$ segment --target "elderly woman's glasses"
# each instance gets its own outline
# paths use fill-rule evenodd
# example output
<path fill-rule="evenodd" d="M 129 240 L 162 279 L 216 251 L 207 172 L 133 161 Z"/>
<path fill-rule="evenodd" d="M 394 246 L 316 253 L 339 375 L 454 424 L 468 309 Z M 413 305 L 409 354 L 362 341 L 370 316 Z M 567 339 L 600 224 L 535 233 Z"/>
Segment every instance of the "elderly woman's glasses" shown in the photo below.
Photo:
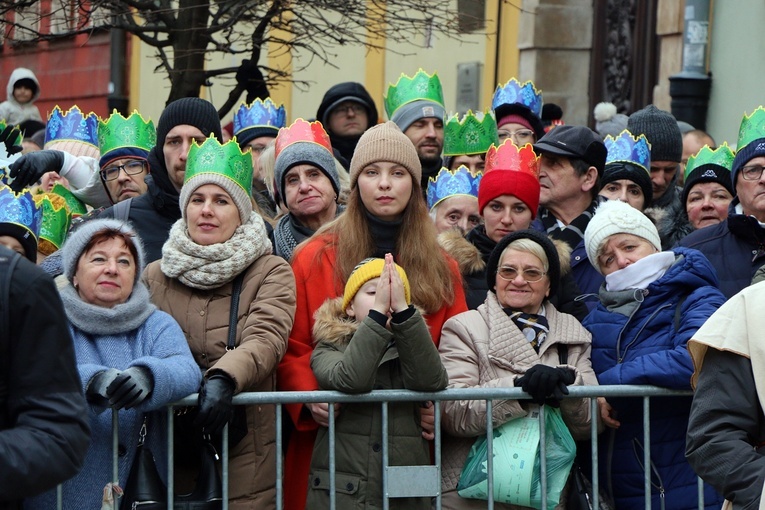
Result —
<path fill-rule="evenodd" d="M 545 272 L 538 269 L 531 268 L 520 271 L 516 267 L 508 266 L 503 266 L 498 269 L 497 273 L 503 280 L 512 281 L 517 278 L 519 272 L 524 280 L 529 283 L 534 283 L 540 281 L 546 274 Z"/>
<path fill-rule="evenodd" d="M 518 143 L 530 141 L 533 141 L 534 131 L 526 129 L 523 129 L 512 132 L 500 129 L 498 133 L 499 140 L 503 140 L 506 138 L 510 138 Z"/>
<path fill-rule="evenodd" d="M 761 177 L 765 168 L 761 165 L 753 165 L 749 166 L 741 167 L 740 171 L 744 179 L 750 181 L 759 180 Z"/>
<path fill-rule="evenodd" d="M 106 167 L 101 170 L 101 175 L 105 181 L 115 180 L 118 177 L 121 170 L 124 170 L 127 175 L 135 175 L 144 171 L 146 167 L 146 162 L 141 160 L 135 160 L 124 164 L 125 165 L 111 165 Z"/>

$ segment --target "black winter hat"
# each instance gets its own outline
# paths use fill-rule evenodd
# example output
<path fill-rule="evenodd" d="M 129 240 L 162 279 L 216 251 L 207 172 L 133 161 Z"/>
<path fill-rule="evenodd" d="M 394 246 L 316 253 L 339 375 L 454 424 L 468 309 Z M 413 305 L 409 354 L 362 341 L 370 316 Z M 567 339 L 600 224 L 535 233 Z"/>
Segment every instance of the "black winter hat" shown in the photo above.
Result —
<path fill-rule="evenodd" d="M 652 183 L 649 172 L 643 168 L 637 165 L 623 161 L 615 161 L 606 165 L 601 181 L 601 190 L 609 183 L 619 180 L 628 180 L 633 182 L 641 188 L 645 199 L 644 204 L 644 208 L 649 207 L 653 197 L 652 187 Z"/>
<path fill-rule="evenodd" d="M 542 247 L 548 259 L 548 267 L 547 275 L 550 281 L 550 290 L 548 299 L 556 295 L 557 290 L 560 278 L 560 263 L 559 256 L 554 244 L 544 233 L 530 229 L 516 231 L 509 234 L 502 238 L 491 252 L 487 266 L 486 276 L 488 287 L 492 292 L 496 292 L 495 287 L 496 274 L 498 269 L 499 259 L 502 253 L 509 244 L 518 239 L 528 239 L 536 243 Z"/>
<path fill-rule="evenodd" d="M 220 119 L 214 106 L 208 101 L 198 98 L 190 97 L 176 100 L 169 104 L 161 114 L 157 126 L 157 146 L 162 147 L 169 131 L 179 125 L 190 125 L 199 129 L 207 139 L 212 133 L 217 140 L 222 142 L 222 132 Z"/>
<path fill-rule="evenodd" d="M 330 112 L 341 103 L 345 101 L 353 101 L 361 104 L 366 108 L 368 115 L 368 124 L 367 129 L 378 123 L 378 114 L 375 103 L 368 92 L 361 83 L 355 82 L 344 82 L 333 86 L 326 92 L 319 107 L 315 118 L 320 121 L 329 134 L 328 120 Z"/>
<path fill-rule="evenodd" d="M 695 184 L 707 182 L 716 182 L 722 185 L 732 196 L 736 196 L 734 185 L 731 178 L 731 172 L 726 168 L 719 165 L 711 164 L 705 164 L 693 169 L 685 179 L 681 197 L 683 209 L 686 210 L 688 196 L 692 188 Z"/>
<path fill-rule="evenodd" d="M 675 118 L 671 113 L 661 110 L 652 104 L 628 116 L 627 129 L 636 137 L 643 133 L 651 145 L 651 161 L 662 161 L 681 162 L 683 147 L 682 134 Z"/>

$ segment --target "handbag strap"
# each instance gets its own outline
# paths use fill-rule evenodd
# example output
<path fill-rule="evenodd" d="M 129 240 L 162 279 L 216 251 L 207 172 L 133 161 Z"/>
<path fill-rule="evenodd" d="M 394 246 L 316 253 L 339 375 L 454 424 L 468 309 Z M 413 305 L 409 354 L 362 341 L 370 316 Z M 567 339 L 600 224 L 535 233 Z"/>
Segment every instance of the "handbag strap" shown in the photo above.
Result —
<path fill-rule="evenodd" d="M 236 338 L 239 300 L 244 277 L 244 272 L 242 272 L 236 276 L 233 282 L 230 309 L 229 323 L 228 340 L 226 350 L 229 351 L 236 349 Z"/>

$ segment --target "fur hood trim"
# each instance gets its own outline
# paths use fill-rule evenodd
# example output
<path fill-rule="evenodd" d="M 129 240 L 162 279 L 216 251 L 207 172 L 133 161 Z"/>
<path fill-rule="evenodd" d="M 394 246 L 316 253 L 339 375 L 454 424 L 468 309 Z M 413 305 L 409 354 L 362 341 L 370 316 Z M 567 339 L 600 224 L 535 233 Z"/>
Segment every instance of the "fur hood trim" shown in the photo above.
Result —
<path fill-rule="evenodd" d="M 452 229 L 439 234 L 437 239 L 442 248 L 454 259 L 458 262 L 461 274 L 465 275 L 480 272 L 486 270 L 486 265 L 478 248 L 468 241 L 458 229 Z"/>
<path fill-rule="evenodd" d="M 560 276 L 563 277 L 567 275 L 571 272 L 571 263 L 570 259 L 572 250 L 566 242 L 559 240 L 552 239 L 553 244 L 557 251 L 559 257 L 560 265 Z"/>
<path fill-rule="evenodd" d="M 314 325 L 312 331 L 312 340 L 314 344 L 324 341 L 335 344 L 348 344 L 361 323 L 347 316 L 342 306 L 343 297 L 341 296 L 336 298 L 328 299 L 318 308 L 314 315 Z M 424 315 L 423 310 L 415 305 L 416 310 L 422 315 Z"/>

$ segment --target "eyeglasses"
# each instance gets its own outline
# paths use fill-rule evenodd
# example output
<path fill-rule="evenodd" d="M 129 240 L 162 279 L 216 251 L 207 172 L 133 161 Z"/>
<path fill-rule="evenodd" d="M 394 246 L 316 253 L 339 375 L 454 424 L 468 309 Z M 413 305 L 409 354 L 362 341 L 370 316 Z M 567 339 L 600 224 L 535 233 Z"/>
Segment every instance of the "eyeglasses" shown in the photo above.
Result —
<path fill-rule="evenodd" d="M 540 281 L 547 273 L 537 269 L 531 268 L 529 269 L 525 269 L 520 272 L 524 280 L 528 283 L 534 283 Z M 512 281 L 516 279 L 519 273 L 518 268 L 510 266 L 505 267 L 503 266 L 498 269 L 497 273 L 503 280 Z"/>
<path fill-rule="evenodd" d="M 256 145 L 252 146 L 249 146 L 251 150 L 253 155 L 259 155 L 263 153 L 263 152 L 266 148 L 266 146 L 262 145 Z"/>
<path fill-rule="evenodd" d="M 104 168 L 100 171 L 102 178 L 106 181 L 116 180 L 121 170 L 124 170 L 127 175 L 135 175 L 143 172 L 146 168 L 147 162 L 142 160 L 134 160 L 128 162 L 123 165 L 112 165 Z"/>
<path fill-rule="evenodd" d="M 365 107 L 358 103 L 353 102 L 345 105 L 341 105 L 333 108 L 331 113 L 334 115 L 341 114 L 345 114 L 352 113 L 357 115 L 365 111 Z"/>
<path fill-rule="evenodd" d="M 513 132 L 506 131 L 502 130 L 498 131 L 498 136 L 500 140 L 511 138 L 518 142 L 525 141 L 533 139 L 534 131 L 526 129 L 524 129 Z"/>
<path fill-rule="evenodd" d="M 740 171 L 743 177 L 746 180 L 752 181 L 759 180 L 761 177 L 765 168 L 764 166 L 760 165 L 753 165 L 749 166 L 741 167 Z"/>

